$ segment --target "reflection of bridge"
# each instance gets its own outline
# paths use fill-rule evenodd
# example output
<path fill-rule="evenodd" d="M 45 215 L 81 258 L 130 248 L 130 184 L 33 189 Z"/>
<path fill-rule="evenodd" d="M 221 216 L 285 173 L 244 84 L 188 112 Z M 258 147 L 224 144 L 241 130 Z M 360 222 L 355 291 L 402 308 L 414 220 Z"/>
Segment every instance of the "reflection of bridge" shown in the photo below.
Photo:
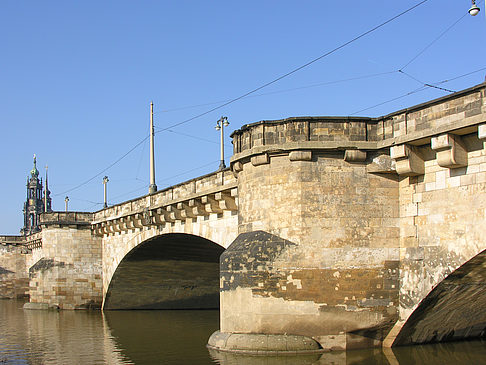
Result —
<path fill-rule="evenodd" d="M 249 124 L 233 133 L 234 154 L 230 169 L 212 174 L 94 213 L 47 213 L 42 216 L 42 231 L 29 239 L 31 250 L 23 264 L 29 269 L 31 302 L 55 304 L 65 309 L 104 304 L 104 309 L 131 308 L 215 308 L 219 289 L 221 309 L 221 331 L 210 338 L 210 347 L 227 350 L 263 350 L 340 348 L 417 343 L 484 336 L 486 327 L 486 298 L 483 290 L 486 207 L 486 84 L 379 118 L 306 117 Z M 3 276 L 14 282 L 15 273 L 5 252 L 0 265 L 11 272 Z"/>

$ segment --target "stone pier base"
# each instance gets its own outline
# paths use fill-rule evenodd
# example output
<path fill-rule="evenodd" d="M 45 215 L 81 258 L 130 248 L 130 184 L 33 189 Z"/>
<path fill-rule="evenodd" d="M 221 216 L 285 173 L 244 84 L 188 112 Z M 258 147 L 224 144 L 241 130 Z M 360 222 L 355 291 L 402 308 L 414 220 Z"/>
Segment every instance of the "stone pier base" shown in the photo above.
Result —
<path fill-rule="evenodd" d="M 256 334 L 230 333 L 215 331 L 209 339 L 207 347 L 214 350 L 237 353 L 248 354 L 270 355 L 281 354 L 316 353 L 321 353 L 324 351 L 317 341 L 305 336 L 291 335 L 276 335 Z"/>

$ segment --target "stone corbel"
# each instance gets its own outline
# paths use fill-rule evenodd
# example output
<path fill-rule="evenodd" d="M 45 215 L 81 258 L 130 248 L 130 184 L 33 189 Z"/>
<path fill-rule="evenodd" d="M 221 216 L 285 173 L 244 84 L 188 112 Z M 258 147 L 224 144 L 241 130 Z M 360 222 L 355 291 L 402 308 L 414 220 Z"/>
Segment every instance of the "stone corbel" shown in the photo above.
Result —
<path fill-rule="evenodd" d="M 373 158 L 371 163 L 367 165 L 367 172 L 370 173 L 396 173 L 396 165 L 395 160 L 392 159 L 389 155 L 383 154 L 377 156 Z"/>
<path fill-rule="evenodd" d="M 113 225 L 114 232 L 118 232 L 117 233 L 121 231 L 119 221 L 121 220 L 119 219 L 114 219 L 111 223 L 112 227 Z"/>
<path fill-rule="evenodd" d="M 367 155 L 366 151 L 364 151 L 355 149 L 353 150 L 345 150 L 344 159 L 347 162 L 354 163 L 359 162 L 363 162 L 367 159 Z"/>
<path fill-rule="evenodd" d="M 128 229 L 127 226 L 127 218 L 125 217 L 121 217 L 117 222 L 117 226 L 118 226 L 120 231 L 126 231 Z"/>
<path fill-rule="evenodd" d="M 196 216 L 193 212 L 191 207 L 189 207 L 187 203 L 183 202 L 179 202 L 178 204 L 177 202 L 177 208 L 180 212 L 182 218 L 185 219 L 192 218 L 196 218 Z"/>
<path fill-rule="evenodd" d="M 467 166 L 467 151 L 460 137 L 456 135 L 450 134 L 443 134 L 438 136 L 431 139 L 431 147 L 437 154 L 437 162 L 439 166 L 444 167 L 451 168 L 455 168 Z"/>
<path fill-rule="evenodd" d="M 181 212 L 175 205 L 168 205 L 166 208 L 167 212 L 169 212 L 169 216 L 172 221 L 181 220 L 186 219 L 182 217 Z"/>
<path fill-rule="evenodd" d="M 425 166 L 424 161 L 420 155 L 419 155 L 414 147 L 406 144 L 394 146 L 390 147 L 390 154 L 391 158 L 395 160 L 396 164 L 396 171 L 399 175 L 408 176 L 413 176 L 420 175 L 425 173 Z"/>
<path fill-rule="evenodd" d="M 143 226 L 142 221 L 142 214 L 138 213 L 135 214 L 130 216 L 127 222 L 127 227 L 131 229 L 140 228 L 144 227 Z"/>
<path fill-rule="evenodd" d="M 312 159 L 312 151 L 302 151 L 296 150 L 298 151 L 292 151 L 289 153 L 289 157 L 290 161 L 311 161 Z"/>
<path fill-rule="evenodd" d="M 231 165 L 231 170 L 232 168 L 233 173 L 237 174 L 243 170 L 243 163 L 239 161 L 237 161 Z"/>
<path fill-rule="evenodd" d="M 101 223 L 97 223 L 94 227 L 94 234 L 98 236 L 102 236 L 108 232 L 105 232 L 105 223 L 103 222 Z"/>
<path fill-rule="evenodd" d="M 145 209 L 142 215 L 142 224 L 145 226 L 152 226 L 154 223 L 153 215 L 152 211 L 147 208 L 148 209 Z"/>
<path fill-rule="evenodd" d="M 486 123 L 478 126 L 478 138 L 481 140 L 486 141 Z"/>
<path fill-rule="evenodd" d="M 108 221 L 107 224 L 107 232 L 113 234 L 116 232 L 115 227 L 114 221 Z"/>
<path fill-rule="evenodd" d="M 196 216 L 202 216 L 209 215 L 209 212 L 206 211 L 204 205 L 197 199 L 190 199 L 188 203 L 189 208 L 192 209 L 192 213 Z"/>
<path fill-rule="evenodd" d="M 268 154 L 266 153 L 264 153 L 259 155 L 253 156 L 251 158 L 251 162 L 253 166 L 257 166 L 261 165 L 268 164 L 270 163 L 270 159 Z"/>
<path fill-rule="evenodd" d="M 174 222 L 176 220 L 171 219 L 170 217 L 170 213 L 166 211 L 166 210 L 162 208 L 157 208 L 154 215 L 154 220 L 156 224 L 162 225 L 162 224 Z"/>
<path fill-rule="evenodd" d="M 237 208 L 234 197 L 232 197 L 230 193 L 229 195 L 227 192 L 219 192 L 215 194 L 215 198 L 219 203 L 219 207 L 224 210 L 235 211 L 237 210 Z"/>
<path fill-rule="evenodd" d="M 208 213 L 222 213 L 223 210 L 220 208 L 219 203 L 213 196 L 209 195 L 206 195 L 201 197 L 201 202 L 204 206 L 205 211 Z"/>

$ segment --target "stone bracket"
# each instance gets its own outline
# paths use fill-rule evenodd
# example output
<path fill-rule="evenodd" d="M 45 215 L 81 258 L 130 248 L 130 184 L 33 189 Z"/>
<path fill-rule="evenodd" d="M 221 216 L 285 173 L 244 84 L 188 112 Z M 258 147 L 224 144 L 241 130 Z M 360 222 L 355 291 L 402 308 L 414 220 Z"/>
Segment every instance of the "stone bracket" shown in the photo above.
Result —
<path fill-rule="evenodd" d="M 161 224 L 170 223 L 174 222 L 174 220 L 170 218 L 170 215 L 168 211 L 162 208 L 159 208 L 155 210 L 154 219 L 157 224 Z"/>
<path fill-rule="evenodd" d="M 193 209 L 188 204 L 183 202 L 179 202 L 178 204 L 177 202 L 177 208 L 180 212 L 182 218 L 185 219 L 192 218 L 196 218 L 196 216 L 193 212 Z"/>
<path fill-rule="evenodd" d="M 464 146 L 460 137 L 456 135 L 446 133 L 432 138 L 431 141 L 431 147 L 437 154 L 437 162 L 439 166 L 444 167 L 451 168 L 455 168 L 467 166 L 467 151 Z"/>
<path fill-rule="evenodd" d="M 292 151 L 289 153 L 289 157 L 290 161 L 311 161 L 312 159 L 312 151 L 304 151 L 298 150 L 296 151 Z"/>
<path fill-rule="evenodd" d="M 215 194 L 215 198 L 219 203 L 219 207 L 223 210 L 235 211 L 237 210 L 237 206 L 235 200 L 235 198 L 231 196 L 231 195 L 224 192 L 220 192 Z"/>
<path fill-rule="evenodd" d="M 357 162 L 364 162 L 367 157 L 367 153 L 368 152 L 360 150 L 355 149 L 351 150 L 345 150 L 344 159 L 347 162 L 352 162 L 350 163 Z"/>
<path fill-rule="evenodd" d="M 166 209 L 169 214 L 169 216 L 172 221 L 181 220 L 185 219 L 185 217 L 182 217 L 181 211 L 178 208 L 177 210 L 177 205 L 168 205 L 166 208 Z"/>
<path fill-rule="evenodd" d="M 205 211 L 208 213 L 222 213 L 223 211 L 224 210 L 220 208 L 219 203 L 215 198 L 214 200 L 214 195 L 207 195 L 201 197 L 201 201 L 204 206 Z"/>
<path fill-rule="evenodd" d="M 193 215 L 198 216 L 205 216 L 209 215 L 209 212 L 206 211 L 204 205 L 198 200 L 200 199 L 192 199 L 188 201 L 188 206 L 192 211 Z"/>
<path fill-rule="evenodd" d="M 424 161 L 420 155 L 419 155 L 414 147 L 406 144 L 402 144 L 400 145 L 392 146 L 390 149 L 390 154 L 391 158 L 395 160 L 396 164 L 396 171 L 399 175 L 408 176 L 413 176 L 420 175 L 425 173 L 425 166 Z"/>
<path fill-rule="evenodd" d="M 270 163 L 270 159 L 268 154 L 266 153 L 264 153 L 259 155 L 253 156 L 251 158 L 251 162 L 253 166 L 257 166 L 261 165 L 268 164 Z"/>
<path fill-rule="evenodd" d="M 478 126 L 478 138 L 481 140 L 486 141 L 486 123 Z"/>
<path fill-rule="evenodd" d="M 383 154 L 373 158 L 371 163 L 367 165 L 367 172 L 370 173 L 396 173 L 396 165 L 395 160 L 392 159 L 389 155 Z"/>

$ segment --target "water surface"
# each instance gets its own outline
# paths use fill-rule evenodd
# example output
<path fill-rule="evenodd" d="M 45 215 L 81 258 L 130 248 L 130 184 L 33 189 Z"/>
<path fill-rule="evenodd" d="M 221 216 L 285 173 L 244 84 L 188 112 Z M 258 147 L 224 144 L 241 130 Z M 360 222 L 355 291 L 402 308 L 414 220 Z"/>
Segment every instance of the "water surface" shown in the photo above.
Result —
<path fill-rule="evenodd" d="M 420 364 L 486 364 L 486 342 L 482 341 L 462 342 L 397 348 L 383 352 L 379 349 L 325 353 L 321 355 L 267 357 L 234 355 L 227 353 L 209 352 L 205 346 L 211 333 L 219 328 L 219 312 L 215 310 L 165 310 L 107 311 L 103 313 L 96 311 L 23 311 L 23 301 L 0 300 L 0 364 L 188 364 L 253 365 L 267 365 L 334 364 L 338 365 L 363 364 L 403 365 Z"/>

